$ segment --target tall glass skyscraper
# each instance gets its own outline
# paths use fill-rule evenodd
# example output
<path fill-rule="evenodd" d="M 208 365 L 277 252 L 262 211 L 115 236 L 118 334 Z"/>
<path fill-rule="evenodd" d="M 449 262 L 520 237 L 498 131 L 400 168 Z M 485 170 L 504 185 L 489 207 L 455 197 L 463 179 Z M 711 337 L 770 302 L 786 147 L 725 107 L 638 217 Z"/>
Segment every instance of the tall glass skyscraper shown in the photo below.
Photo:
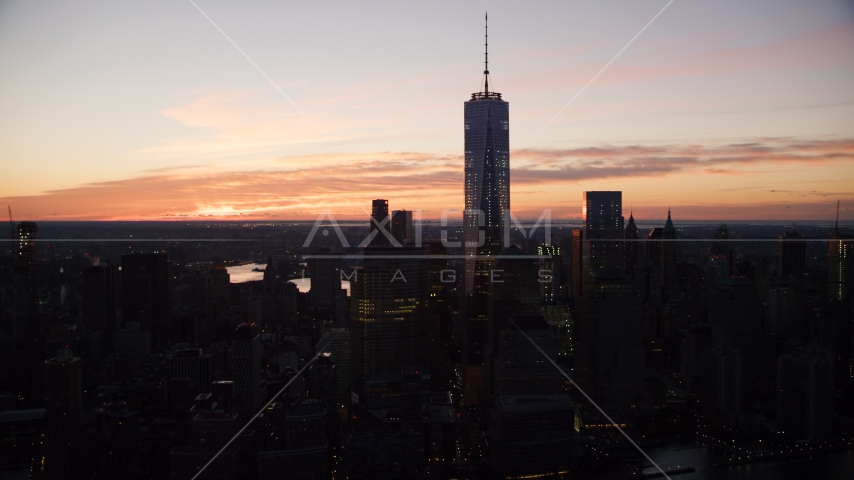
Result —
<path fill-rule="evenodd" d="M 505 213 L 510 209 L 509 134 L 509 104 L 503 100 L 500 93 L 489 91 L 488 49 L 487 49 L 482 91 L 472 94 L 471 99 L 464 103 L 465 135 L 465 206 L 463 230 L 466 254 L 471 257 L 501 253 L 501 227 Z M 467 274 L 465 290 L 468 295 L 474 292 L 475 277 Z M 467 262 L 467 273 L 473 268 L 474 262 Z"/>
<path fill-rule="evenodd" d="M 466 323 L 464 361 L 467 366 L 482 365 L 482 351 L 488 317 L 489 270 L 493 256 L 501 252 L 502 222 L 510 207 L 509 136 L 509 104 L 503 100 L 501 94 L 489 90 L 488 49 L 488 35 L 486 35 L 485 66 L 482 91 L 472 94 L 470 99 L 464 103 L 465 153 L 465 181 L 464 185 L 465 203 L 463 230 L 465 260 L 464 291 L 466 298 Z M 476 390 L 477 386 L 470 384 L 471 390 Z"/>
<path fill-rule="evenodd" d="M 602 268 L 612 267 L 622 271 L 622 239 L 624 235 L 624 230 L 622 212 L 622 191 L 588 191 L 583 193 L 582 215 L 584 222 L 584 234 L 583 257 L 585 277 L 581 279 L 584 284 L 588 281 Z"/>

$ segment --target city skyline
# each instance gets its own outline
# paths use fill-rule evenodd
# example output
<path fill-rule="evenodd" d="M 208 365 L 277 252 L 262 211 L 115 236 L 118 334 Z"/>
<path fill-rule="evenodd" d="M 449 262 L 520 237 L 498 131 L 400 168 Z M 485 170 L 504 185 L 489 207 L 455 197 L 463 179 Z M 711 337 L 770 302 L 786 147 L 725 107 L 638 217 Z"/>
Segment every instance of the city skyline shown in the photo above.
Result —
<path fill-rule="evenodd" d="M 315 219 L 325 209 L 342 219 L 362 218 L 371 198 L 387 198 L 406 209 L 421 209 L 425 219 L 437 219 L 441 210 L 462 205 L 463 163 L 458 109 L 478 76 L 483 53 L 481 23 L 484 9 L 492 12 L 492 58 L 497 90 L 514 98 L 513 168 L 510 173 L 515 217 L 535 217 L 550 208 L 554 219 L 579 219 L 582 191 L 621 190 L 625 206 L 640 219 L 661 218 L 669 206 L 679 220 L 832 220 L 841 199 L 840 221 L 851 221 L 854 195 L 848 186 L 854 173 L 854 99 L 846 97 L 854 67 L 854 10 L 838 1 L 809 8 L 790 2 L 783 4 L 702 6 L 663 1 L 645 4 L 546 6 L 532 11 L 501 4 L 425 9 L 418 7 L 342 7 L 323 22 L 309 5 L 286 11 L 271 5 L 231 7 L 212 2 L 158 5 L 150 13 L 93 5 L 39 12 L 26 4 L 7 3 L 0 20 L 0 61 L 15 68 L 0 83 L 0 97 L 9 108 L 0 113 L 6 173 L 0 181 L 0 204 L 10 204 L 17 220 Z M 60 36 L 69 39 L 62 45 L 49 41 Z"/>

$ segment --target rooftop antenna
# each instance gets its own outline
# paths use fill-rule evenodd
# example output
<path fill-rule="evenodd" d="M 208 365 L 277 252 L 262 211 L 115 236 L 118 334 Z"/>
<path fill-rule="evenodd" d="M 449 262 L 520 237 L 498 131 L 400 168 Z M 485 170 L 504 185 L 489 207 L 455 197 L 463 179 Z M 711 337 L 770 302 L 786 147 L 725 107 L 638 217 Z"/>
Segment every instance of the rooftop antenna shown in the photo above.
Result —
<path fill-rule="evenodd" d="M 13 221 L 11 208 L 10 205 L 7 205 L 10 227 L 10 239 L 14 241 L 15 240 L 14 229 L 14 225 Z"/>
<path fill-rule="evenodd" d="M 489 94 L 488 85 L 489 72 L 488 67 L 488 11 L 485 14 L 485 59 L 484 82 L 484 93 Z"/>

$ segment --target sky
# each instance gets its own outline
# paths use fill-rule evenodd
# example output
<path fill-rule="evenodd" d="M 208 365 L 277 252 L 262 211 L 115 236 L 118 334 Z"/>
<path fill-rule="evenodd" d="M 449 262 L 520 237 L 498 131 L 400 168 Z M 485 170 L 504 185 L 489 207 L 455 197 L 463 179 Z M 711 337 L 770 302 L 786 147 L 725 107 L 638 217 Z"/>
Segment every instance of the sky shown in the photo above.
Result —
<path fill-rule="evenodd" d="M 0 205 L 10 205 L 16 220 L 59 220 L 272 219 L 313 220 L 326 210 L 343 219 L 365 218 L 373 198 L 387 198 L 391 209 L 420 209 L 425 219 L 463 205 L 463 103 L 482 86 L 485 11 L 489 12 L 490 87 L 510 103 L 511 205 L 515 217 L 537 218 L 545 208 L 556 218 L 580 218 L 583 190 L 622 190 L 624 207 L 640 219 L 663 219 L 671 207 L 674 219 L 826 220 L 834 218 L 839 199 L 841 221 L 854 221 L 854 2 L 848 0 L 758 0 L 752 1 L 632 0 L 521 2 L 306 2 L 187 0 L 120 2 L 88 0 L 41 2 L 4 0 L 0 6 Z"/>

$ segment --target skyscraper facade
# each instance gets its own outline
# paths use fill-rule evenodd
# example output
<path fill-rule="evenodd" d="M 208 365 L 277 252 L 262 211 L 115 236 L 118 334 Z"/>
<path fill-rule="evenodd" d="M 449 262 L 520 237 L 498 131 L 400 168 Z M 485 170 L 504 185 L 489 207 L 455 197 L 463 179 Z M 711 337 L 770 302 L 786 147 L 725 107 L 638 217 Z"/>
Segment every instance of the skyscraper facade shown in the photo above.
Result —
<path fill-rule="evenodd" d="M 509 106 L 500 93 L 489 91 L 488 53 L 487 52 L 482 92 L 471 93 L 471 99 L 464 103 L 464 153 L 465 163 L 464 188 L 465 206 L 463 232 L 466 254 L 472 257 L 476 255 L 493 255 L 501 252 L 501 227 L 504 216 L 510 209 L 509 127 Z M 465 292 L 469 294 L 474 293 L 477 276 L 467 275 Z M 474 262 L 467 262 L 467 273 L 474 270 Z"/>
<path fill-rule="evenodd" d="M 163 348 L 167 342 L 167 329 L 169 317 L 168 262 L 167 254 L 163 252 L 157 253 L 138 253 L 122 255 L 121 262 L 122 322 L 126 324 L 133 322 L 139 323 L 143 329 L 151 332 L 152 347 L 156 349 Z"/>
<path fill-rule="evenodd" d="M 38 296 L 39 284 L 39 275 L 38 260 L 36 254 L 36 239 L 38 228 L 35 222 L 20 222 L 15 229 L 17 244 L 14 272 L 14 284 L 15 288 L 13 326 L 12 330 L 13 338 L 17 341 L 23 337 L 28 326 L 33 321 L 39 310 L 39 300 Z"/>
<path fill-rule="evenodd" d="M 370 231 L 373 236 L 370 242 L 370 246 L 388 246 L 392 243 L 387 236 L 380 230 L 381 228 L 390 233 L 391 229 L 387 199 L 376 199 L 372 201 L 372 211 L 371 216 Z"/>
<path fill-rule="evenodd" d="M 464 189 L 465 207 L 463 220 L 464 258 L 463 292 L 465 296 L 465 314 L 463 361 L 465 365 L 463 382 L 469 384 L 469 379 L 482 378 L 482 355 L 478 355 L 482 350 L 486 337 L 488 317 L 489 273 L 492 263 L 492 256 L 499 254 L 502 248 L 501 236 L 504 217 L 509 214 L 510 203 L 509 134 L 509 104 L 503 100 L 501 93 L 489 91 L 488 40 L 486 45 L 482 90 L 472 94 L 470 99 L 464 103 Z"/>
<path fill-rule="evenodd" d="M 583 193 L 582 215 L 584 223 L 583 261 L 584 265 L 585 281 L 591 279 L 599 269 L 613 267 L 622 271 L 622 240 L 624 233 L 622 211 L 622 191 L 588 191 Z"/>
<path fill-rule="evenodd" d="M 799 279 L 804 273 L 806 260 L 806 244 L 801 235 L 794 231 L 788 231 L 779 236 L 779 243 L 778 274 L 781 279 L 785 280 L 791 277 Z"/>
<path fill-rule="evenodd" d="M 429 338 L 426 320 L 426 305 L 429 288 L 427 276 L 427 262 L 417 257 L 427 254 L 424 249 L 413 247 L 370 247 L 365 249 L 363 266 L 357 268 L 351 274 L 350 325 L 352 356 L 353 390 L 359 392 L 366 377 L 376 374 L 399 373 L 404 366 L 426 367 Z"/>
<path fill-rule="evenodd" d="M 840 301 L 846 300 L 851 298 L 854 285 L 854 254 L 854 240 L 851 239 L 840 233 L 837 226 L 830 235 L 829 250 L 828 283 L 830 296 L 831 300 Z"/>

